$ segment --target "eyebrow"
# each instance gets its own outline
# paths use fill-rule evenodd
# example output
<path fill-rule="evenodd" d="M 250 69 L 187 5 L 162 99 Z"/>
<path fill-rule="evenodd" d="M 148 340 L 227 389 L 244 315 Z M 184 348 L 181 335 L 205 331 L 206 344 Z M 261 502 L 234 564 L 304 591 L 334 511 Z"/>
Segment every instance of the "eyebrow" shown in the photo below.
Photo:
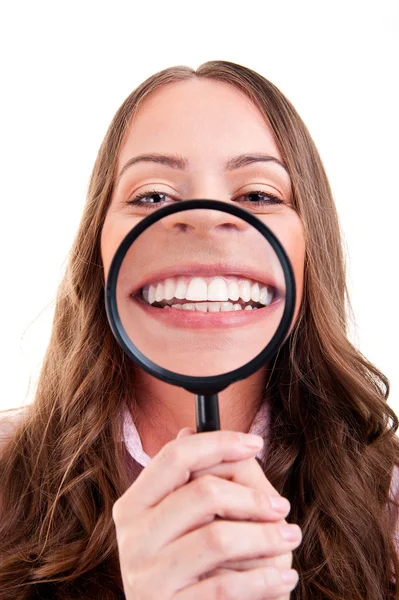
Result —
<path fill-rule="evenodd" d="M 138 163 L 145 162 L 152 162 L 160 164 L 176 169 L 182 170 L 186 170 L 188 165 L 187 160 L 184 159 L 178 156 L 171 155 L 153 154 L 146 154 L 134 157 L 128 160 L 122 168 L 117 178 L 117 182 L 118 182 L 126 170 L 132 166 Z"/>
<path fill-rule="evenodd" d="M 281 167 L 288 173 L 288 169 L 280 160 L 275 157 L 266 154 L 258 153 L 247 155 L 246 154 L 235 157 L 228 160 L 225 167 L 226 170 L 235 170 L 251 164 L 259 162 L 263 162 L 267 163 L 270 162 L 278 164 Z"/>
<path fill-rule="evenodd" d="M 136 164 L 146 162 L 151 162 L 163 165 L 175 169 L 182 170 L 186 170 L 188 166 L 188 160 L 176 155 L 168 155 L 152 153 L 153 154 L 147 154 L 139 155 L 128 160 L 122 168 L 116 180 L 118 182 L 127 169 Z M 288 173 L 287 167 L 277 158 L 263 153 L 256 153 L 254 154 L 243 154 L 229 159 L 225 165 L 225 171 L 232 171 L 244 167 L 254 163 L 261 162 L 267 163 L 270 162 L 277 164 L 281 167 Z"/>

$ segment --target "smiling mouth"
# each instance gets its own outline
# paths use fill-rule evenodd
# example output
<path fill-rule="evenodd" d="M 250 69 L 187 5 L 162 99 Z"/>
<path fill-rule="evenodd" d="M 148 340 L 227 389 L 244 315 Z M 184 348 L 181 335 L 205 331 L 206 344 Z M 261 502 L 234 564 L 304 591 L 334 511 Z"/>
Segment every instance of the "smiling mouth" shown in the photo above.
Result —
<path fill-rule="evenodd" d="M 267 285 L 258 281 L 240 276 L 226 275 L 210 277 L 188 276 L 172 277 L 145 285 L 139 292 L 139 297 L 147 304 L 155 308 L 176 309 L 200 312 L 228 312 L 246 310 L 255 310 L 265 308 L 273 302 L 278 295 L 277 289 L 271 285 Z"/>

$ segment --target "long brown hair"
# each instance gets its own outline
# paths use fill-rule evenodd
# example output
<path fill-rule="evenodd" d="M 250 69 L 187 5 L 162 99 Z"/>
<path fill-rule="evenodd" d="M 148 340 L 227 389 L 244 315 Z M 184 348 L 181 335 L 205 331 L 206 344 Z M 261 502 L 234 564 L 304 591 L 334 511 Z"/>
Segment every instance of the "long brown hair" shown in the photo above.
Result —
<path fill-rule="evenodd" d="M 113 600 L 124 597 L 111 508 L 142 469 L 128 454 L 122 441 L 121 422 L 128 402 L 134 402 L 131 364 L 115 341 L 106 319 L 103 297 L 104 277 L 100 252 L 100 234 L 113 189 L 118 154 L 132 117 L 148 95 L 166 84 L 198 77 L 228 82 L 250 97 L 271 127 L 292 181 L 294 205 L 303 222 L 306 240 L 305 288 L 301 310 L 293 331 L 275 359 L 269 382 L 272 412 L 266 464 L 262 465 L 267 478 L 291 503 L 290 521 L 300 524 L 304 541 L 294 553 L 293 565 L 301 576 L 292 599 L 381 600 L 397 598 L 399 565 L 393 541 L 395 507 L 388 497 L 394 466 L 399 462 L 398 419 L 387 404 L 388 380 L 349 343 L 346 330 L 349 307 L 338 218 L 323 165 L 309 133 L 292 105 L 273 84 L 244 66 L 212 60 L 195 71 L 186 67 L 169 68 L 149 78 L 126 99 L 113 119 L 98 154 L 91 179 L 83 217 L 58 294 L 50 344 L 45 357 L 34 402 L 0 461 L 1 500 L 0 545 L 0 599 L 22 600 L 37 598 L 98 598 Z"/>

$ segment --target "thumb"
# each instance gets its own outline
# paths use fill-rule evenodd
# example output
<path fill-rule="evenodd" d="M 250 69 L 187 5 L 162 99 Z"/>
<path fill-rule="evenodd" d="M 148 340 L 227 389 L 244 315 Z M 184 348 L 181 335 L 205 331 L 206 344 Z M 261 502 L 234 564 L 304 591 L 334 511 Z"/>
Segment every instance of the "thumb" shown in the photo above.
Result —
<path fill-rule="evenodd" d="M 187 427 L 179 431 L 178 435 L 177 435 L 176 439 L 181 439 L 179 438 L 187 437 L 191 435 L 195 434 L 195 433 L 194 429 Z"/>

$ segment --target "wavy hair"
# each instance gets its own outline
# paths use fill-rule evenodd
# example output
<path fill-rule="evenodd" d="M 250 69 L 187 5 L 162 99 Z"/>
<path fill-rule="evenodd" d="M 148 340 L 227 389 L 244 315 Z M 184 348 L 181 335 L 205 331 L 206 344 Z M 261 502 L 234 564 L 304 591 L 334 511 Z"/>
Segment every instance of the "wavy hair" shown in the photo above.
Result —
<path fill-rule="evenodd" d="M 350 342 L 346 330 L 350 313 L 338 217 L 323 165 L 310 135 L 293 106 L 271 82 L 246 67 L 223 61 L 210 61 L 195 70 L 185 67 L 168 68 L 149 78 L 128 96 L 114 117 L 98 153 L 90 183 L 84 213 L 58 293 L 50 342 L 45 356 L 34 401 L 0 459 L 1 503 L 0 538 L 0 600 L 95 598 L 114 600 L 124 598 L 112 512 L 113 505 L 143 468 L 130 457 L 122 440 L 122 417 L 134 390 L 133 369 L 112 335 L 106 317 L 103 298 L 104 276 L 100 251 L 100 235 L 113 190 L 118 155 L 129 125 L 141 103 L 155 90 L 172 83 L 198 77 L 225 82 L 240 90 L 254 102 L 271 128 L 291 178 L 294 206 L 304 224 L 306 247 L 304 295 L 298 321 L 273 363 L 268 389 L 272 409 L 267 462 L 261 466 L 274 487 L 291 501 L 290 520 L 301 525 L 304 541 L 294 553 L 293 565 L 301 578 L 291 597 L 300 600 L 389 600 L 399 597 L 397 584 L 399 567 L 394 541 L 396 506 L 389 494 L 394 468 L 399 462 L 398 419 L 387 403 L 390 383 Z"/>

